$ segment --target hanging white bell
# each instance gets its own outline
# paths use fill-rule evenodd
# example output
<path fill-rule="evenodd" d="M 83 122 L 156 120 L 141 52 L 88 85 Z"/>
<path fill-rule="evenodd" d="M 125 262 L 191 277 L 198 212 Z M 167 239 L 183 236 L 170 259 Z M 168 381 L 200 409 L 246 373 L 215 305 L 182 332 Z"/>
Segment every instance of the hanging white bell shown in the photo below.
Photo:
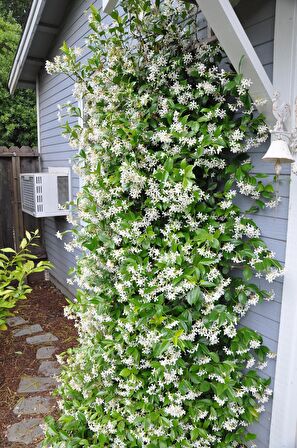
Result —
<path fill-rule="evenodd" d="M 262 159 L 266 161 L 275 163 L 275 170 L 277 177 L 280 173 L 282 163 L 291 163 L 296 162 L 292 155 L 290 151 L 288 143 L 284 140 L 278 139 L 272 141 L 267 151 Z"/>

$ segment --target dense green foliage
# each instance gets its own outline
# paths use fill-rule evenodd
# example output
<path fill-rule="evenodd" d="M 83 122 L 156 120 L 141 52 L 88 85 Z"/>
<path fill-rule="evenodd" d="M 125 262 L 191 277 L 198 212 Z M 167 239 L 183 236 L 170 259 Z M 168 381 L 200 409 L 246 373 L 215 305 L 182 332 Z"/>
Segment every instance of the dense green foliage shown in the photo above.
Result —
<path fill-rule="evenodd" d="M 9 18 L 13 17 L 22 27 L 24 26 L 29 9 L 32 2 L 31 0 L 0 0 L 0 16 L 1 16 L 6 19 Z"/>
<path fill-rule="evenodd" d="M 259 333 L 240 324 L 241 318 L 258 303 L 273 298 L 273 293 L 263 287 L 282 274 L 281 267 L 262 239 L 260 230 L 250 216 L 258 207 L 275 206 L 273 187 L 263 181 L 264 175 L 254 173 L 247 151 L 267 140 L 267 129 L 262 116 L 257 115 L 248 91 L 251 82 L 240 75 L 219 68 L 222 56 L 219 48 L 201 44 L 195 38 L 197 9 L 189 4 L 168 0 L 152 7 L 151 0 L 122 0 L 123 16 L 113 13 L 113 23 L 105 26 L 98 11 L 94 10 L 90 19 L 91 33 L 89 37 L 90 58 L 84 63 L 79 62 L 80 49 L 63 46 L 64 54 L 46 65 L 49 73 L 63 72 L 76 78 L 74 93 L 76 100 L 84 99 L 83 111 L 67 105 L 71 116 L 83 115 L 83 123 L 64 127 L 73 148 L 81 148 L 77 157 L 77 171 L 84 183 L 77 200 L 78 215 L 85 225 L 75 227 L 73 242 L 65 244 L 68 251 L 80 248 L 82 252 L 73 279 L 80 289 L 76 300 L 66 311 L 77 323 L 80 344 L 68 354 L 59 387 L 61 416 L 58 420 L 48 419 L 46 446 L 65 448 L 78 447 L 147 448 L 222 448 L 241 447 L 254 438 L 246 428 L 257 420 L 270 396 L 269 380 L 259 375 L 258 369 L 264 369 L 271 354 Z M 249 210 L 242 210 L 237 204 L 240 197 L 248 198 Z"/>
<path fill-rule="evenodd" d="M 21 146 L 25 145 L 34 146 L 37 142 L 35 94 L 32 90 L 23 89 L 17 90 L 13 96 L 10 95 L 7 86 L 10 71 L 13 63 L 14 57 L 20 37 L 21 31 L 20 25 L 11 17 L 6 18 L 0 17 L 0 102 L 1 106 L 0 111 L 0 146 L 10 146 L 12 145 Z"/>
<path fill-rule="evenodd" d="M 13 315 L 12 310 L 16 305 L 18 301 L 26 299 L 32 289 L 27 283 L 27 277 L 31 274 L 38 272 L 42 272 L 46 269 L 50 269 L 51 265 L 48 261 L 41 261 L 36 264 L 35 262 L 37 258 L 36 256 L 30 253 L 30 247 L 36 246 L 34 241 L 38 236 L 38 230 L 33 233 L 26 232 L 26 237 L 21 241 L 19 251 L 9 248 L 0 249 L 0 330 L 6 330 L 6 318 Z"/>

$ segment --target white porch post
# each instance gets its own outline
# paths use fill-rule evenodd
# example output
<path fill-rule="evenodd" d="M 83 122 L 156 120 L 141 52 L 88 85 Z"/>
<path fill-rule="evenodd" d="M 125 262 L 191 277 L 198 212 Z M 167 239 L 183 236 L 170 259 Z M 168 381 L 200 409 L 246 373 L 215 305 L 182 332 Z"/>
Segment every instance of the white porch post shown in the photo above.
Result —
<path fill-rule="evenodd" d="M 278 349 L 271 428 L 269 448 L 296 448 L 297 444 L 296 430 L 297 426 L 297 175 L 291 174 L 288 222 L 285 268 Z M 291 123 L 287 124 L 289 128 L 295 127 L 294 104 L 297 93 L 297 0 L 276 0 L 273 85 L 275 89 L 280 91 L 282 100 L 290 104 L 292 113 Z"/>

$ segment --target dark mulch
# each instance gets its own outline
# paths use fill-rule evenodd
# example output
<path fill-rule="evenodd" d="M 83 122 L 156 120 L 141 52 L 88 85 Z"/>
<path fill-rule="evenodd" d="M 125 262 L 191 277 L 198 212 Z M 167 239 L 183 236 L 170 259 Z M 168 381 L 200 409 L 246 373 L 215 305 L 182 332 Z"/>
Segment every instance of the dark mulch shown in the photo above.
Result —
<path fill-rule="evenodd" d="M 7 426 L 20 420 L 11 412 L 20 397 L 16 392 L 22 375 L 36 375 L 40 362 L 36 358 L 37 346 L 28 346 L 25 342 L 25 337 L 17 338 L 13 338 L 11 330 L 9 329 L 4 332 L 0 332 L 0 448 L 16 447 L 21 445 L 15 444 L 16 445 L 8 444 L 5 435 Z M 50 332 L 59 338 L 59 341 L 53 344 L 58 347 L 58 354 L 75 345 L 77 334 L 72 321 L 65 318 L 63 312 L 63 308 L 67 303 L 62 293 L 56 289 L 54 285 L 49 282 L 40 281 L 33 284 L 33 290 L 28 299 L 20 302 L 14 314 L 22 317 L 31 324 L 40 324 L 46 332 Z"/>

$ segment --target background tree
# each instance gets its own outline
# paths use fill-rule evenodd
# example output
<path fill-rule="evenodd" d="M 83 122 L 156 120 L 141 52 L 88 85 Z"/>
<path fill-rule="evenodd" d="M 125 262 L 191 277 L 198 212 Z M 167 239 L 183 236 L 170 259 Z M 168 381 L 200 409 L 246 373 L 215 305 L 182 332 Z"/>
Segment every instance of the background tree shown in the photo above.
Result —
<path fill-rule="evenodd" d="M 8 2 L 8 1 L 4 0 L 0 0 L 0 15 L 4 18 L 11 16 L 23 27 L 26 21 L 26 19 L 31 2 L 31 0 L 12 0 Z"/>
<path fill-rule="evenodd" d="M 12 11 L 8 10 L 4 10 L 3 1 L 0 4 L 0 11 L 6 17 L 0 16 L 0 102 L 1 106 L 0 115 L 0 146 L 7 146 L 15 145 L 20 146 L 24 145 L 35 146 L 37 138 L 36 121 L 35 94 L 32 90 L 22 89 L 17 90 L 13 96 L 8 91 L 7 85 L 11 68 L 20 37 L 21 31 L 21 26 L 11 15 Z"/>

